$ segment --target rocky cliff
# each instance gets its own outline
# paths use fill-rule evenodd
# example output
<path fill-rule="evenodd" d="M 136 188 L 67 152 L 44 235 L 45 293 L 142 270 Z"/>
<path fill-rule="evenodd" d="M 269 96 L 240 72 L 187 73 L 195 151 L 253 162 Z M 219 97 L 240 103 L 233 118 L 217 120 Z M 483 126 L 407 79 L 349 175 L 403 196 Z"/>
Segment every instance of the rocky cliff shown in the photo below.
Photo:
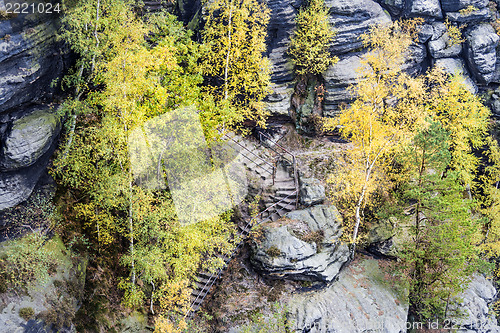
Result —
<path fill-rule="evenodd" d="M 55 142 L 61 127 L 60 121 L 54 112 L 56 107 L 53 97 L 54 89 L 50 83 L 60 76 L 64 68 L 64 55 L 56 38 L 58 26 L 58 13 L 50 14 L 6 14 L 6 2 L 0 0 L 0 71 L 0 210 L 12 207 L 27 199 L 32 192 L 38 180 L 42 174 L 55 147 Z"/>

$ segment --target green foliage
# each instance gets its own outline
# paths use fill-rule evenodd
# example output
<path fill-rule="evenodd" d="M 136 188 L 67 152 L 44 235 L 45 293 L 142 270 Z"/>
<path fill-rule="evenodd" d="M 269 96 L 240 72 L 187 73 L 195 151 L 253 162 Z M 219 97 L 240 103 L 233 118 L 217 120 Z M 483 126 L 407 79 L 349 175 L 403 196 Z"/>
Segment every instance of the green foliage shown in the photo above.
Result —
<path fill-rule="evenodd" d="M 151 119 L 183 106 L 194 105 L 199 108 L 205 132 L 213 136 L 217 123 L 212 120 L 215 105 L 200 92 L 199 84 L 203 81 L 198 65 L 199 45 L 191 41 L 191 34 L 170 14 L 157 14 L 147 17 L 147 24 L 136 19 L 129 6 L 122 2 L 121 12 L 102 11 L 99 21 L 102 25 L 99 48 L 105 49 L 96 51 L 93 82 L 99 85 L 99 90 L 89 91 L 87 98 L 81 102 L 73 102 L 68 107 L 75 106 L 86 110 L 85 115 L 75 127 L 72 149 L 67 154 L 60 154 L 54 162 L 53 172 L 59 184 L 73 190 L 79 201 L 69 208 L 70 214 L 82 222 L 86 233 L 99 251 L 113 249 L 120 254 L 120 265 L 127 269 L 128 276 L 120 278 L 117 287 L 123 292 L 122 303 L 125 307 L 140 308 L 147 301 L 153 312 L 184 310 L 189 300 L 190 281 L 200 266 L 211 269 L 220 264 L 214 260 L 216 251 L 230 254 L 236 240 L 234 226 L 229 222 L 230 212 L 194 225 L 183 225 L 179 223 L 173 201 L 168 191 L 148 190 L 137 185 L 132 174 L 128 140 L 131 133 Z M 85 2 L 73 11 L 86 18 Z M 119 27 L 113 24 L 103 26 L 115 16 L 124 25 Z M 193 158 L 185 161 L 187 166 L 195 165 Z M 76 46 L 80 51 L 95 44 Z M 79 26 L 73 22 L 76 36 Z M 91 17 L 90 21 L 95 23 L 97 19 Z M 149 41 L 144 39 L 149 32 Z"/>
<path fill-rule="evenodd" d="M 460 26 L 454 25 L 446 19 L 445 24 L 449 38 L 448 44 L 447 47 L 451 47 L 451 46 L 463 43 L 465 40 L 462 35 L 461 29 L 464 26 Z"/>
<path fill-rule="evenodd" d="M 203 72 L 207 79 L 210 93 L 221 109 L 217 117 L 227 126 L 235 126 L 246 119 L 254 120 L 263 126 L 267 115 L 262 101 L 269 92 L 270 78 L 270 65 L 268 59 L 262 56 L 266 49 L 265 41 L 270 12 L 265 4 L 256 0 L 215 0 L 207 3 L 206 9 L 205 26 L 202 32 L 204 46 L 202 56 Z"/>
<path fill-rule="evenodd" d="M 296 18 L 297 29 L 291 39 L 289 53 L 296 67 L 295 69 L 298 75 L 311 74 L 316 75 L 325 72 L 329 66 L 334 65 L 339 59 L 331 55 L 329 48 L 335 33 L 332 26 L 330 25 L 328 11 L 325 6 L 324 0 L 309 0 L 307 6 L 299 11 Z"/>
<path fill-rule="evenodd" d="M 241 328 L 241 332 L 246 333 L 289 333 L 293 331 L 293 322 L 287 321 L 287 307 L 279 303 L 273 303 L 271 311 L 273 312 L 268 316 L 264 316 L 260 311 L 251 316 L 250 322 Z"/>
<path fill-rule="evenodd" d="M 19 309 L 19 316 L 25 320 L 27 321 L 33 318 L 34 314 L 35 314 L 33 308 L 31 307 L 24 307 Z"/>
<path fill-rule="evenodd" d="M 450 76 L 438 67 L 423 75 L 411 78 L 401 70 L 405 55 L 415 36 L 420 21 L 413 21 L 397 22 L 390 26 L 376 27 L 361 38 L 370 50 L 364 57 L 359 72 L 361 76 L 353 90 L 357 98 L 338 118 L 330 122 L 331 129 L 338 125 L 342 136 L 352 144 L 330 181 L 336 186 L 332 197 L 343 212 L 348 227 L 354 228 L 352 241 L 356 241 L 356 234 L 361 223 L 369 214 L 360 214 L 368 207 L 368 212 L 382 204 L 397 206 L 402 216 L 401 207 L 407 207 L 413 221 L 410 225 L 400 226 L 398 231 L 407 242 L 400 250 L 401 269 L 410 287 L 410 300 L 412 313 L 422 319 L 443 318 L 447 315 L 448 303 L 466 287 L 472 273 L 482 265 L 479 259 L 482 227 L 480 221 L 485 221 L 472 214 L 481 210 L 487 217 L 485 224 L 489 231 L 496 235 L 497 221 L 498 193 L 493 188 L 499 176 L 500 151 L 488 136 L 489 110 L 482 104 L 480 99 L 468 90 L 459 76 Z M 491 243 L 482 248 L 493 251 L 499 247 Z M 489 166 L 483 171 L 480 165 L 484 160 L 489 160 Z M 485 154 L 476 153 L 487 147 Z M 463 198 L 464 193 L 468 194 L 468 199 Z M 473 193 L 477 200 L 472 202 Z"/>
<path fill-rule="evenodd" d="M 265 251 L 270 257 L 275 258 L 281 256 L 281 250 L 276 247 L 274 245 L 270 247 Z"/>
<path fill-rule="evenodd" d="M 98 65 L 114 57 L 122 40 L 129 37 L 132 32 L 139 36 L 145 32 L 137 27 L 136 21 L 129 8 L 133 2 L 126 0 L 88 0 L 80 1 L 64 0 L 61 5 L 65 14 L 62 19 L 63 28 L 59 37 L 66 41 L 74 52 L 79 56 L 73 74 L 65 76 L 63 82 L 65 87 L 74 87 L 77 95 L 81 94 L 93 80 L 98 80 L 96 70 Z"/>
<path fill-rule="evenodd" d="M 47 240 L 44 236 L 35 232 L 18 239 L 5 242 L 1 250 L 0 259 L 0 275 L 8 288 L 20 291 L 47 283 L 59 262 L 57 255 L 52 246 L 53 240 Z"/>
<path fill-rule="evenodd" d="M 423 129 L 415 136 L 412 146 L 408 147 L 412 162 L 412 180 L 402 188 L 402 205 L 410 204 L 414 221 L 409 227 L 410 240 L 402 248 L 400 255 L 402 260 L 400 268 L 404 271 L 410 286 L 410 301 L 411 309 L 422 321 L 434 318 L 446 319 L 448 305 L 450 301 L 466 288 L 471 276 L 478 267 L 478 249 L 475 245 L 474 236 L 477 230 L 477 221 L 473 220 L 470 213 L 471 202 L 462 198 L 463 185 L 459 183 L 458 173 L 447 169 L 451 159 L 449 148 L 449 135 L 439 122 L 432 121 Z"/>

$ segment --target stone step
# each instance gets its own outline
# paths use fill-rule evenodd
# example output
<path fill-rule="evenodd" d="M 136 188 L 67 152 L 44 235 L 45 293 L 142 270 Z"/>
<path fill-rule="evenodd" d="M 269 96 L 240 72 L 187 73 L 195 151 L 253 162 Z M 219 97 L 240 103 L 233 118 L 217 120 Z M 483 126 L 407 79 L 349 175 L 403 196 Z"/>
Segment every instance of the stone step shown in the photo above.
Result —
<path fill-rule="evenodd" d="M 272 196 L 272 197 L 274 200 L 274 202 L 281 202 L 289 204 L 295 204 L 296 200 L 296 196 L 295 195 L 291 195 L 291 196 L 284 197 Z"/>
<path fill-rule="evenodd" d="M 199 289 L 194 289 L 192 293 L 190 294 L 196 297 L 198 296 L 203 297 L 203 295 L 208 293 L 213 285 L 212 286 L 210 282 L 208 285 L 201 286 Z"/>
<path fill-rule="evenodd" d="M 287 197 L 293 194 L 294 194 L 295 190 L 295 185 L 293 189 L 278 189 L 275 194 L 276 194 L 276 197 Z"/>
<path fill-rule="evenodd" d="M 271 217 L 270 217 L 272 221 L 276 221 L 280 219 L 281 217 L 278 213 L 274 212 L 275 213 L 272 213 Z"/>
<path fill-rule="evenodd" d="M 253 170 L 254 169 L 263 169 L 269 171 L 271 174 L 273 170 L 273 168 L 272 163 L 269 163 L 269 164 L 263 161 L 249 161 L 245 162 L 244 160 L 243 164 L 248 168 Z"/>
<path fill-rule="evenodd" d="M 205 284 L 207 283 L 205 282 L 211 281 L 209 279 L 204 277 L 196 276 L 196 280 L 197 280 L 196 282 L 204 285 Z"/>
<path fill-rule="evenodd" d="M 296 190 L 295 183 L 293 180 L 283 181 L 275 180 L 274 188 L 279 191 L 280 190 L 284 190 L 282 191 L 289 190 L 294 191 Z"/>

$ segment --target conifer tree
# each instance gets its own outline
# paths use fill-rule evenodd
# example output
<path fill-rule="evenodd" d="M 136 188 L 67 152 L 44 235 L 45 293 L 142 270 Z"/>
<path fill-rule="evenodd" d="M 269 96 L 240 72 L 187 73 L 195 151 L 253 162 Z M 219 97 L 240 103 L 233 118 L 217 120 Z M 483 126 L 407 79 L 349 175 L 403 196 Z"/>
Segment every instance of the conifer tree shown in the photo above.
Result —
<path fill-rule="evenodd" d="M 462 197 L 464 186 L 460 184 L 458 172 L 448 169 L 451 159 L 449 148 L 450 136 L 438 121 L 430 121 L 426 128 L 421 129 L 406 152 L 412 161 L 411 181 L 405 184 L 402 194 L 403 201 L 399 204 L 411 212 L 411 222 L 408 227 L 409 239 L 400 249 L 401 267 L 410 285 L 410 311 L 420 320 L 427 320 L 433 318 L 444 318 L 448 315 L 449 305 L 455 296 L 464 291 L 471 276 L 478 267 L 478 250 L 473 237 L 478 228 L 477 221 L 473 220 L 471 214 L 471 201 Z"/>
<path fill-rule="evenodd" d="M 321 74 L 327 70 L 329 66 L 335 64 L 339 59 L 332 56 L 329 50 L 331 41 L 335 35 L 335 32 L 329 21 L 328 11 L 325 6 L 324 0 L 310 0 L 305 8 L 301 9 L 297 15 L 296 20 L 297 27 L 290 44 L 289 53 L 295 66 L 296 73 L 300 75 L 310 74 L 314 75 Z"/>

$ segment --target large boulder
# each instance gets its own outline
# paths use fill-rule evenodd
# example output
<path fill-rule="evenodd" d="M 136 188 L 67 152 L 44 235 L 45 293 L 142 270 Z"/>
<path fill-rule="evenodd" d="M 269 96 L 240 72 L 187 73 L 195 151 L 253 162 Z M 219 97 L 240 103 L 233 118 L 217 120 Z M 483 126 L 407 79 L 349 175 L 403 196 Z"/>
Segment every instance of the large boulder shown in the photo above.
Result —
<path fill-rule="evenodd" d="M 300 177 L 300 200 L 301 204 L 308 206 L 323 203 L 326 198 L 325 188 L 318 179 L 312 178 L 306 178 Z"/>
<path fill-rule="evenodd" d="M 329 9 L 330 21 L 337 33 L 331 45 L 331 51 L 335 54 L 339 54 L 344 53 L 358 49 L 362 47 L 362 40 L 358 37 L 367 31 L 371 26 L 381 24 L 387 24 L 391 23 L 391 17 L 382 8 L 379 4 L 371 0 L 326 0 L 325 2 L 328 9 Z"/>
<path fill-rule="evenodd" d="M 252 252 L 251 261 L 255 268 L 264 275 L 273 278 L 286 278 L 294 280 L 315 281 L 332 281 L 338 274 L 343 264 L 347 261 L 349 253 L 347 246 L 339 240 L 342 233 L 340 215 L 334 206 L 319 205 L 307 209 L 293 211 L 286 214 L 285 218 L 271 224 L 263 225 L 263 234 L 261 239 L 252 243 Z"/>
<path fill-rule="evenodd" d="M 347 333 L 367 332 L 388 333 L 398 333 L 406 332 L 406 323 L 408 307 L 407 296 L 407 291 L 402 288 L 397 289 L 398 283 L 390 280 L 381 267 L 385 262 L 371 259 L 364 259 L 353 263 L 339 274 L 338 280 L 324 289 L 317 291 L 312 291 L 293 295 L 287 303 L 289 308 L 289 321 L 294 322 L 295 332 L 302 332 L 317 333 L 324 332 Z"/>
<path fill-rule="evenodd" d="M 33 165 L 27 168 L 23 168 L 22 170 L 10 172 L 0 172 L 0 211 L 15 206 L 29 198 L 38 181 L 47 165 L 50 151 Z"/>
<path fill-rule="evenodd" d="M 408 8 L 407 10 L 408 14 L 418 16 L 426 16 L 438 18 L 442 18 L 442 13 L 440 4 L 439 0 L 408 0 Z"/>
<path fill-rule="evenodd" d="M 37 107 L 31 112 L 26 115 L 21 116 L 10 124 L 8 130 L 4 133 L 0 147 L 0 211 L 14 206 L 26 200 L 31 194 L 40 177 L 43 173 L 56 146 L 56 137 L 59 133 L 60 129 L 60 123 L 57 116 L 46 108 L 41 108 Z"/>
<path fill-rule="evenodd" d="M 496 74 L 495 70 L 497 58 L 496 53 L 496 48 L 500 38 L 491 25 L 484 23 L 486 24 L 475 25 L 466 33 L 467 45 L 467 61 L 472 73 L 477 80 L 482 83 L 488 83 L 495 79 Z"/>
<path fill-rule="evenodd" d="M 54 139 L 58 135 L 60 128 L 60 123 L 58 118 L 55 113 L 44 109 L 37 109 L 29 114 L 12 122 L 10 131 L 8 131 L 4 137 L 3 143 L 0 149 L 0 170 L 5 171 L 11 171 L 32 165 L 44 154 L 48 151 L 52 144 Z"/>
<path fill-rule="evenodd" d="M 457 56 L 461 53 L 462 49 L 462 45 L 459 43 L 454 43 L 450 37 L 447 30 L 446 26 L 442 22 L 437 22 L 433 24 L 433 35 L 431 39 L 428 43 L 429 52 L 432 57 L 436 59 L 439 58 L 448 58 Z"/>

